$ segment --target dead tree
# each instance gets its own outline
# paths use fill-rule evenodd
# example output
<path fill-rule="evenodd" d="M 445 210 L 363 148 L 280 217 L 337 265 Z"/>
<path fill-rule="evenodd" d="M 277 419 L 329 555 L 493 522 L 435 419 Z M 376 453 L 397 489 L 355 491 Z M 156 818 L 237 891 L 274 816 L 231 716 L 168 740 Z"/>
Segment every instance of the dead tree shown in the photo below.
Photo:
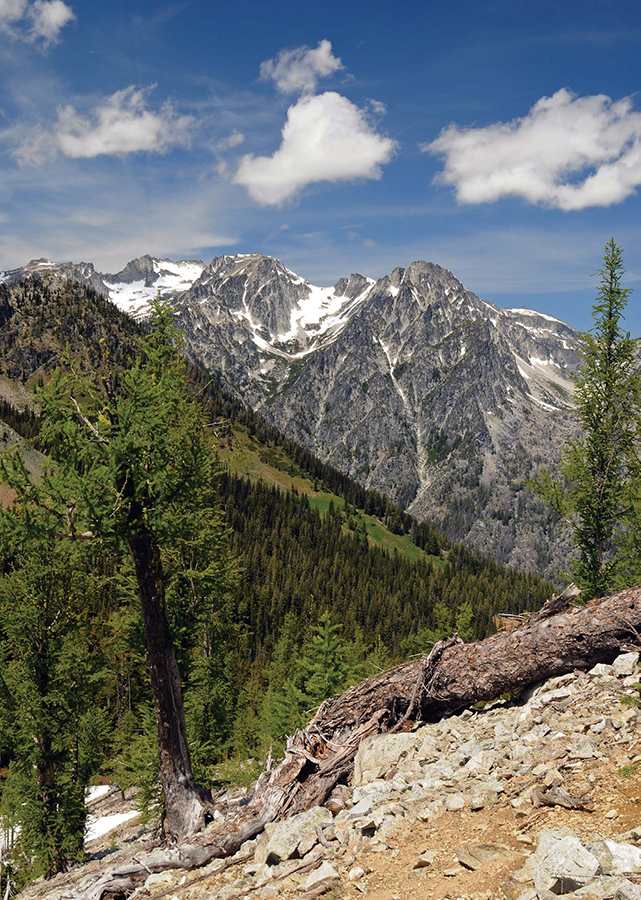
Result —
<path fill-rule="evenodd" d="M 283 761 L 260 777 L 247 804 L 219 810 L 226 816 L 221 826 L 197 837 L 200 848 L 185 848 L 185 862 L 200 865 L 213 859 L 232 856 L 246 839 L 260 833 L 266 824 L 323 803 L 337 783 L 349 780 L 359 744 L 365 737 L 411 727 L 419 721 L 433 721 L 482 701 L 489 701 L 507 693 L 517 693 L 534 684 L 577 669 L 586 670 L 599 662 L 610 662 L 625 646 L 638 645 L 641 626 L 641 587 L 580 606 L 571 606 L 571 597 L 556 598 L 516 630 L 500 632 L 480 642 L 465 644 L 455 637 L 438 643 L 428 656 L 401 665 L 365 681 L 340 696 L 324 702 L 308 726 L 290 738 Z M 110 872 L 85 895 L 92 900 L 102 900 L 116 881 L 120 891 L 132 889 L 152 871 L 176 867 L 175 859 L 154 859 Z"/>

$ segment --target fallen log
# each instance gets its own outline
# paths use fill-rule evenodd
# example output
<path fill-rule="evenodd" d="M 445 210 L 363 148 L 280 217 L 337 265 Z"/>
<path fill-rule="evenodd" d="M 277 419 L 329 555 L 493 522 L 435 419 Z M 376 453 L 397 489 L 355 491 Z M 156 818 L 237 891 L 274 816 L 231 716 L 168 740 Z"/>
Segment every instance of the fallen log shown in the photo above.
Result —
<path fill-rule="evenodd" d="M 335 785 L 349 778 L 360 742 L 368 736 L 411 727 L 418 722 L 433 721 L 483 701 L 518 692 L 534 684 L 577 669 L 586 671 L 599 662 L 610 662 L 626 645 L 638 644 L 641 627 L 641 587 L 575 607 L 566 591 L 517 629 L 500 632 L 480 642 L 465 644 L 455 637 L 437 643 L 428 656 L 401 665 L 358 684 L 340 696 L 323 702 L 308 726 L 289 739 L 283 761 L 259 778 L 246 804 L 218 808 L 224 816 L 223 823 L 191 840 L 201 844 L 202 853 L 189 853 L 191 864 L 202 865 L 214 859 L 232 856 L 248 838 L 258 835 L 269 822 L 289 816 L 325 802 Z M 146 865 L 131 866 L 102 877 L 85 896 L 94 900 L 125 895 L 147 877 L 150 866 L 154 872 L 177 865 L 174 859 L 140 860 Z"/>

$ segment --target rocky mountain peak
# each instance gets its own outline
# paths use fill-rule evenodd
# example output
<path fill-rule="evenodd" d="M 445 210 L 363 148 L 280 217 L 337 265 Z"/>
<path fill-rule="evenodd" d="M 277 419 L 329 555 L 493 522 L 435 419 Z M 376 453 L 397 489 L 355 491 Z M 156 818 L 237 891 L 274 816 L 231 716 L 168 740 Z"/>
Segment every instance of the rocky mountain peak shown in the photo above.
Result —
<path fill-rule="evenodd" d="M 220 372 L 225 388 L 256 409 L 282 431 L 367 486 L 382 491 L 421 518 L 430 518 L 452 538 L 507 562 L 554 576 L 560 556 L 568 551 L 563 532 L 526 487 L 540 464 L 553 465 L 564 442 L 573 434 L 573 373 L 580 360 L 580 335 L 559 319 L 527 309 L 502 309 L 470 292 L 449 270 L 431 261 L 415 260 L 376 280 L 355 272 L 326 287 L 312 284 L 272 256 L 252 252 L 217 256 L 209 262 L 159 260 L 147 254 L 132 260 L 116 275 L 100 275 L 91 264 L 54 264 L 47 260 L 33 260 L 29 267 L 86 282 L 134 317 L 144 316 L 157 290 L 174 301 L 190 357 L 206 369 Z M 0 276 L 5 282 L 21 278 L 29 266 Z"/>
<path fill-rule="evenodd" d="M 122 270 L 114 274 L 105 275 L 106 280 L 110 282 L 121 283 L 130 283 L 143 279 L 145 282 L 146 286 L 150 286 L 157 274 L 156 267 L 157 261 L 151 256 L 146 254 L 128 261 Z"/>
<path fill-rule="evenodd" d="M 376 281 L 359 273 L 351 273 L 347 278 L 342 278 L 335 284 L 334 289 L 335 294 L 339 296 L 343 296 L 353 300 L 363 293 L 367 288 L 372 286 Z"/>

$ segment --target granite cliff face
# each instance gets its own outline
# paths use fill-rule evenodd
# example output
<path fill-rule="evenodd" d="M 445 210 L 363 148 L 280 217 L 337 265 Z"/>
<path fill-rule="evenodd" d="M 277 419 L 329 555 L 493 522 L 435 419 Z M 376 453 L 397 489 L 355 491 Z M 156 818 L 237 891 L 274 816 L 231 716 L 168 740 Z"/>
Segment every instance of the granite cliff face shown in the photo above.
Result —
<path fill-rule="evenodd" d="M 197 261 L 170 262 L 143 255 L 112 276 L 98 273 L 91 263 L 59 264 L 37 259 L 22 269 L 0 274 L 0 281 L 16 281 L 31 272 L 82 281 L 135 317 L 144 316 L 156 291 L 173 299 L 190 358 L 210 371 L 219 372 L 226 388 L 316 455 L 370 487 L 379 489 L 420 518 L 430 519 L 450 536 L 503 561 L 554 576 L 567 562 L 570 544 L 562 528 L 527 488 L 527 481 L 541 464 L 554 465 L 567 438 L 573 433 L 572 374 L 579 362 L 579 334 L 559 320 L 530 310 L 497 308 L 466 289 L 452 273 L 435 264 L 418 261 L 376 280 L 354 273 L 331 287 L 314 286 L 273 258 L 255 253 L 220 256 L 207 265 Z"/>
<path fill-rule="evenodd" d="M 361 482 L 384 492 L 419 517 L 432 519 L 451 537 L 513 564 L 553 574 L 567 555 L 567 540 L 561 528 L 525 486 L 539 464 L 554 464 L 563 444 L 573 431 L 572 374 L 578 363 L 579 335 L 564 323 L 530 310 L 502 310 L 473 295 L 450 272 L 432 263 L 415 262 L 376 281 L 355 274 L 326 289 L 313 287 L 275 260 L 257 254 L 219 257 L 179 300 L 179 316 L 191 356 L 211 370 L 221 370 L 225 384 L 288 435 Z"/>

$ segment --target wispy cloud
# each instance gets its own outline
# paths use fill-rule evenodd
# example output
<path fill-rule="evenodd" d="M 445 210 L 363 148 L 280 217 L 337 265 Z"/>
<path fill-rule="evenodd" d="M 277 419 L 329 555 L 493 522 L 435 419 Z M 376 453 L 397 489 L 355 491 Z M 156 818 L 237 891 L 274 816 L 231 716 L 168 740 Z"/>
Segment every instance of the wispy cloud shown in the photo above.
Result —
<path fill-rule="evenodd" d="M 443 130 L 437 139 L 422 146 L 423 151 L 444 157 L 445 163 L 438 181 L 454 187 L 459 202 L 470 204 L 493 202 L 508 196 L 521 197 L 534 204 L 545 205 L 568 211 L 607 206 L 619 203 L 635 192 L 641 181 L 641 113 L 635 110 L 630 97 L 615 101 L 605 95 L 578 97 L 563 88 L 550 97 L 542 97 L 524 117 L 479 128 L 461 128 L 453 124 Z"/>
<path fill-rule="evenodd" d="M 108 161 L 96 163 L 92 170 L 81 173 L 74 164 L 61 158 L 55 165 L 29 172 L 1 173 L 2 185 L 1 196 L 13 195 L 24 200 L 22 212 L 5 223 L 0 222 L 0 270 L 17 266 L 34 257 L 45 256 L 60 260 L 90 260 L 104 271 L 117 271 L 129 259 L 143 253 L 170 256 L 207 256 L 238 241 L 237 221 L 242 217 L 233 213 L 234 201 L 229 195 L 231 188 L 211 180 L 200 179 L 189 184 L 165 185 L 163 191 L 150 192 L 136 173 L 122 170 L 115 175 Z M 50 185 L 55 178 L 55 191 Z"/>
<path fill-rule="evenodd" d="M 344 68 L 340 59 L 333 54 L 331 41 L 323 38 L 315 49 L 304 46 L 283 50 L 275 57 L 262 62 L 260 68 L 260 76 L 262 80 L 272 80 L 281 93 L 310 93 L 315 91 L 319 79 L 329 76 Z"/>
<path fill-rule="evenodd" d="M 244 143 L 245 139 L 245 134 L 236 129 L 216 142 L 216 148 L 218 151 L 223 152 L 236 148 Z"/>
<path fill-rule="evenodd" d="M 71 7 L 61 0 L 34 0 L 33 4 L 26 0 L 0 0 L 0 29 L 13 38 L 33 42 L 39 42 L 45 47 L 57 42 L 63 28 L 76 18 Z"/>

